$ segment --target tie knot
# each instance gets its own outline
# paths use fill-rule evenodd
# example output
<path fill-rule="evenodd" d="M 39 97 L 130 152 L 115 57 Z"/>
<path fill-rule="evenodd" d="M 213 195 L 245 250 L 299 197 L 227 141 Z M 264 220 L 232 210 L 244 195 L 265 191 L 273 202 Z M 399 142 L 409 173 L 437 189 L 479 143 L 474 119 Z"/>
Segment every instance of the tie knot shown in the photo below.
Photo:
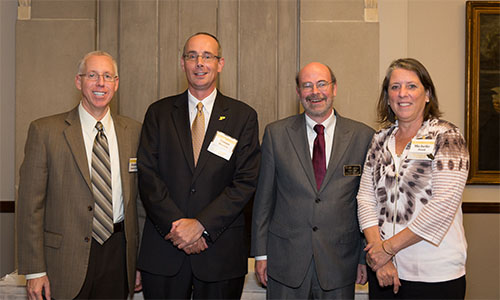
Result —
<path fill-rule="evenodd" d="M 324 133 L 324 126 L 320 124 L 316 124 L 314 127 L 315 132 L 319 135 L 323 135 Z"/>
<path fill-rule="evenodd" d="M 103 126 L 101 122 L 99 121 L 98 121 L 95 126 L 96 129 L 100 132 L 104 131 L 103 130 Z"/>
<path fill-rule="evenodd" d="M 201 113 L 203 109 L 203 106 L 202 102 L 198 102 L 197 107 L 198 113 Z"/>

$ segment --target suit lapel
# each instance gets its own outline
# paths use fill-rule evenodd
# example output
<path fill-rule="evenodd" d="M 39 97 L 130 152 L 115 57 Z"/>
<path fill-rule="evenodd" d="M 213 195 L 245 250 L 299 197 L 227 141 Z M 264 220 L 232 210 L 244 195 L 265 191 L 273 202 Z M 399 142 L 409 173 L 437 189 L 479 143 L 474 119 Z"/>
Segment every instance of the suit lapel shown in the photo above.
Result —
<path fill-rule="evenodd" d="M 188 109 L 188 96 L 187 91 L 179 96 L 176 100 L 175 105 L 177 109 L 172 112 L 172 117 L 176 132 L 178 136 L 179 141 L 186 160 L 192 172 L 194 171 L 194 159 L 193 154 L 191 133 Z"/>
<path fill-rule="evenodd" d="M 288 127 L 286 129 L 288 136 L 297 156 L 298 156 L 300 162 L 312 187 L 316 190 L 316 180 L 314 175 L 314 171 L 309 146 L 306 128 L 305 115 L 301 114 L 296 117 L 294 122 Z"/>
<path fill-rule="evenodd" d="M 80 171 L 86 182 L 90 190 L 91 188 L 90 173 L 88 163 L 82 132 L 81 124 L 78 112 L 78 106 L 76 108 L 70 111 L 65 121 L 69 125 L 64 131 L 64 135 L 67 142 L 69 146 Z"/>
<path fill-rule="evenodd" d="M 346 152 L 353 134 L 352 130 L 346 126 L 345 119 L 335 112 L 337 120 L 336 121 L 335 130 L 332 148 L 331 154 L 326 174 L 323 183 L 328 183 L 335 172 L 339 167 L 344 167 L 340 165 Z M 322 184 L 321 191 L 325 186 L 325 184 Z"/>
<path fill-rule="evenodd" d="M 217 131 L 221 131 L 223 132 L 228 120 L 230 117 L 230 111 L 225 98 L 218 90 L 217 95 L 213 107 L 203 143 L 197 165 L 194 171 L 193 178 L 193 182 L 196 178 L 201 172 L 201 171 L 207 162 L 209 155 L 207 149 Z"/>
<path fill-rule="evenodd" d="M 118 146 L 120 169 L 121 180 L 122 186 L 122 192 L 124 204 L 124 208 L 128 207 L 128 203 L 130 199 L 130 177 L 128 173 L 128 166 L 130 155 L 134 155 L 131 151 L 131 142 L 130 137 L 126 132 L 127 125 L 119 119 L 119 117 L 112 114 L 115 131 Z"/>

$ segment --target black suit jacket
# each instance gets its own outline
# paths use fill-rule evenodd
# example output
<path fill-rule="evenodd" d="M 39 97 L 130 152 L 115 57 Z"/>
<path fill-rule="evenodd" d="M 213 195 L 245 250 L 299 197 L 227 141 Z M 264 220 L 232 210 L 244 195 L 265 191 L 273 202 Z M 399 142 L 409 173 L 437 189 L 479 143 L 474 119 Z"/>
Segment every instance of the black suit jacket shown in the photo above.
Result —
<path fill-rule="evenodd" d="M 138 267 L 150 273 L 167 276 L 174 276 L 179 270 L 185 258 L 190 260 L 193 273 L 199 279 L 207 281 L 217 281 L 244 276 L 247 271 L 248 242 L 245 233 L 245 223 L 243 209 L 249 200 L 254 196 L 260 163 L 260 147 L 258 137 L 258 124 L 256 112 L 249 106 L 241 102 L 224 96 L 218 91 L 197 165 L 194 164 L 188 107 L 188 96 L 187 91 L 182 94 L 162 99 L 152 104 L 147 111 L 143 126 L 138 154 L 139 182 L 140 195 L 147 213 L 140 252 Z M 195 218 L 202 223 L 209 235 L 208 242 L 209 248 L 202 253 L 188 256 L 163 238 L 170 232 L 172 222 L 181 218 Z M 206 150 L 218 130 L 238 140 L 237 144 L 229 161 Z"/>

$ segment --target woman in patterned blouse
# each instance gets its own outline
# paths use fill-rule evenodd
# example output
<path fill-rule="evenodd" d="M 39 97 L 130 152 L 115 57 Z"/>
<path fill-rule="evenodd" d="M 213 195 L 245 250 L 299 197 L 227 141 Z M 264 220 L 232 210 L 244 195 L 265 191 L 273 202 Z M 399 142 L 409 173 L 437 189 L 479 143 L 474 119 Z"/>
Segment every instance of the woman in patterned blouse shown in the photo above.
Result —
<path fill-rule="evenodd" d="M 441 115 L 433 82 L 425 67 L 418 60 L 407 58 L 392 62 L 385 77 L 378 103 L 378 116 L 383 128 L 375 134 L 368 152 L 357 198 L 359 222 L 367 240 L 367 262 L 372 270 L 369 275 L 369 294 L 371 299 L 463 299 L 465 295 L 465 266 L 467 245 L 462 224 L 461 198 L 469 168 L 469 156 L 464 138 L 455 125 L 439 119 Z"/>

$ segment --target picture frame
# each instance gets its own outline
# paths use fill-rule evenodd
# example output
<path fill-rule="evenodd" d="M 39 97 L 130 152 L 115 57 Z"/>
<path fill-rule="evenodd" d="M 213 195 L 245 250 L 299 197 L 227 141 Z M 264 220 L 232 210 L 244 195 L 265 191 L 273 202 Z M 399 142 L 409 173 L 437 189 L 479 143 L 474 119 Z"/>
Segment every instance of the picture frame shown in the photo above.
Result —
<path fill-rule="evenodd" d="M 470 154 L 470 169 L 467 184 L 500 184 L 500 68 L 500 1 L 466 1 L 466 8 L 466 129 L 466 137 Z"/>

